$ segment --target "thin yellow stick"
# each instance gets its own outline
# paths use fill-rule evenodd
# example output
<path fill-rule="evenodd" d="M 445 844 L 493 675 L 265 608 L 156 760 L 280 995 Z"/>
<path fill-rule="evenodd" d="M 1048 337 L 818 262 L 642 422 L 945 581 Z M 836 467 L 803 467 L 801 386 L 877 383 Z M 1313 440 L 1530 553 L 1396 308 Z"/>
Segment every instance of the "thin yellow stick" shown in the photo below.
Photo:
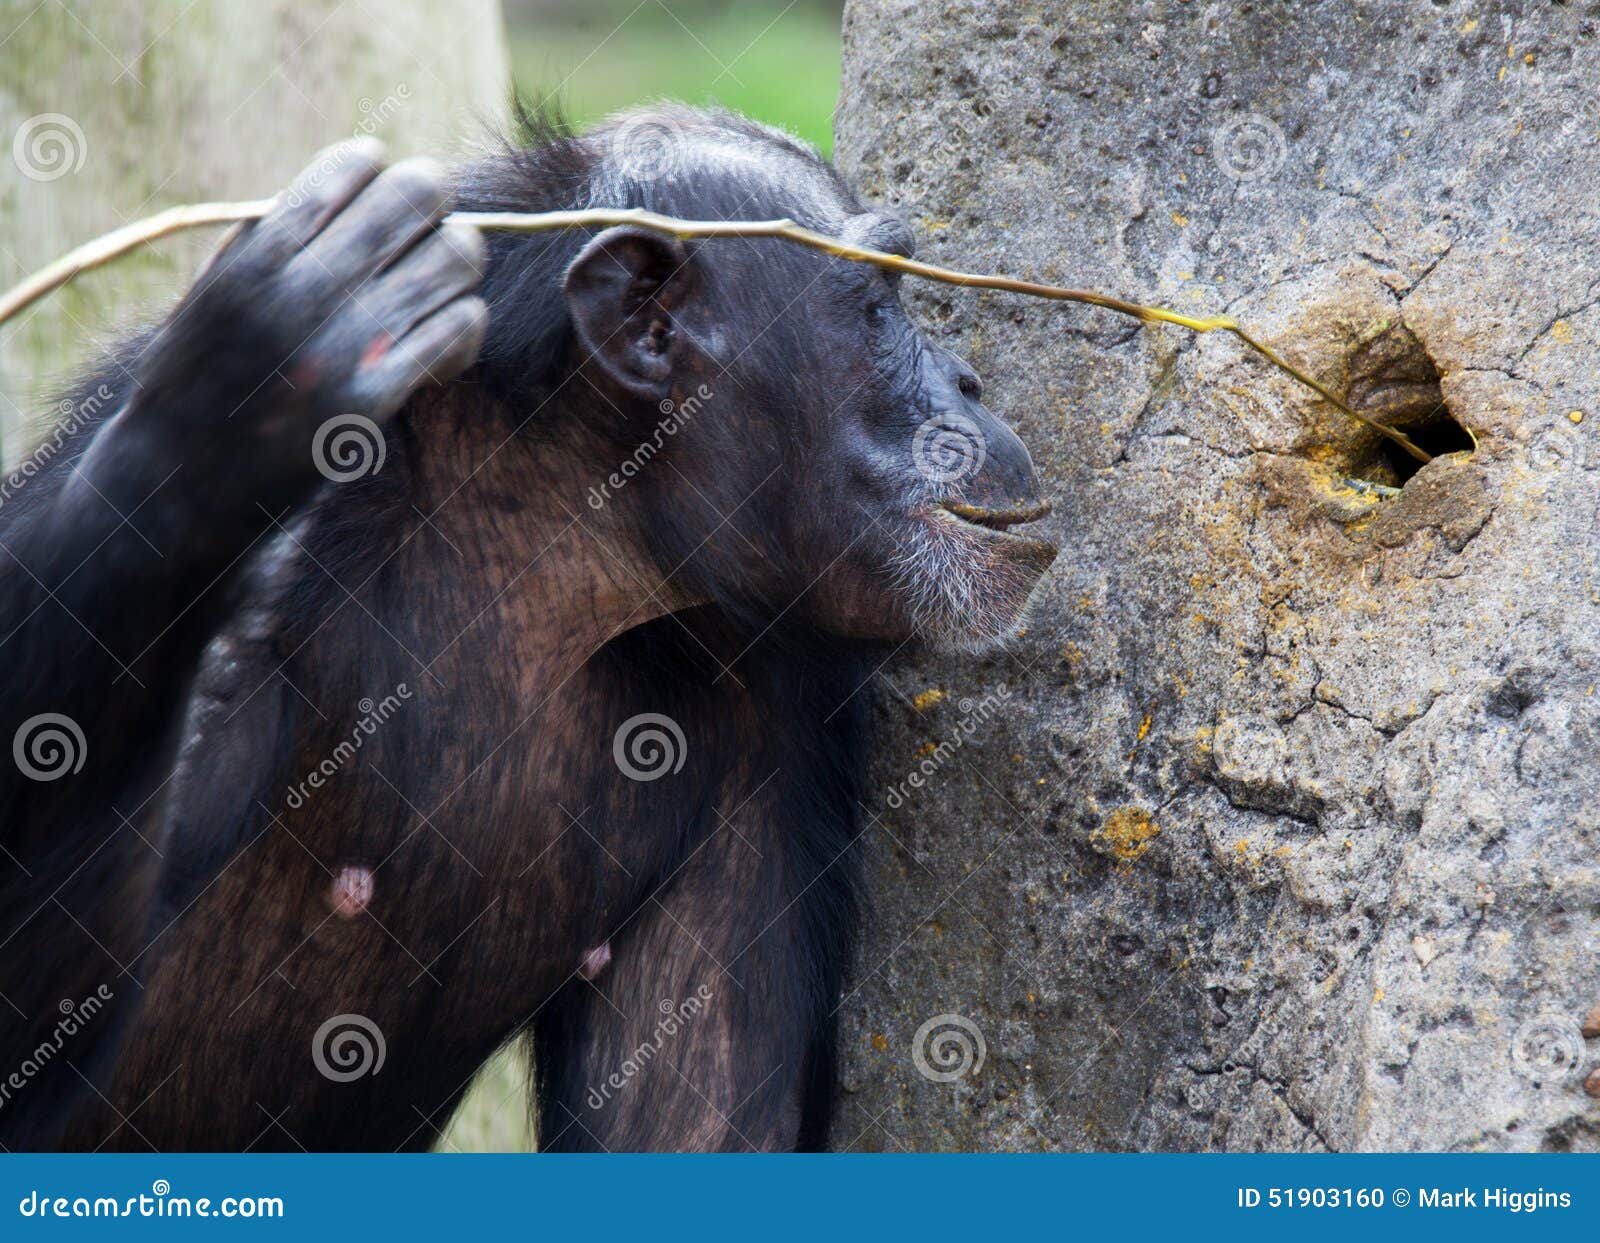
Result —
<path fill-rule="evenodd" d="M 962 272 L 848 243 L 800 226 L 788 219 L 764 221 L 697 221 L 665 216 L 639 209 L 588 209 L 539 213 L 455 212 L 448 219 L 483 230 L 526 232 L 633 225 L 684 239 L 724 237 L 765 237 L 785 239 L 834 256 L 943 283 L 1096 306 L 1149 323 L 1169 323 L 1200 333 L 1227 331 L 1286 374 L 1318 394 L 1348 416 L 1391 440 L 1420 462 L 1429 462 L 1432 458 L 1406 436 L 1359 413 L 1313 377 L 1297 368 L 1226 317 L 1191 317 L 1166 309 L 1141 305 L 1099 293 L 997 276 Z M 259 219 L 274 207 L 274 199 L 231 203 L 223 202 L 175 207 L 97 238 L 37 272 L 0 296 L 0 324 L 86 271 L 108 264 L 142 245 L 183 230 Z"/>

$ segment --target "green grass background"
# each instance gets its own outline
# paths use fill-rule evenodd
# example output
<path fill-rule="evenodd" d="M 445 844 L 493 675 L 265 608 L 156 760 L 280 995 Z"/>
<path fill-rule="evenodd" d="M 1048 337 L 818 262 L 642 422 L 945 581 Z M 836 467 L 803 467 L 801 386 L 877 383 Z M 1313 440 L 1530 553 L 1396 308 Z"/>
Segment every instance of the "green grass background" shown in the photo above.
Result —
<path fill-rule="evenodd" d="M 821 0 L 727 3 L 668 0 L 592 0 L 586 3 L 507 3 L 508 34 L 516 78 L 524 93 L 539 99 L 553 94 L 576 123 L 590 122 L 626 105 L 666 97 L 697 103 L 714 102 L 785 128 L 829 152 L 832 144 L 832 116 L 839 88 L 840 4 Z"/>

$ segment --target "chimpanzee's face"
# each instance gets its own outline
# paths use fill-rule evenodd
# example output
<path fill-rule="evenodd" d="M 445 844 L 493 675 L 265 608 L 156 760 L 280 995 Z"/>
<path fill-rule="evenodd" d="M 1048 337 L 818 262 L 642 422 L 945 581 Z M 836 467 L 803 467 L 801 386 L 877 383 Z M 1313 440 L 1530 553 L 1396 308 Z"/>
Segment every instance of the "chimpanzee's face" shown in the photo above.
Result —
<path fill-rule="evenodd" d="M 981 403 L 982 384 L 970 366 L 917 331 L 900 302 L 898 277 L 870 265 L 836 259 L 782 240 L 717 239 L 681 246 L 659 235 L 626 227 L 596 238 L 568 272 L 567 297 L 580 342 L 634 407 L 631 433 L 656 441 L 671 479 L 672 513 L 661 520 L 682 525 L 681 553 L 717 579 L 717 591 L 760 599 L 844 636 L 896 641 L 915 635 L 963 645 L 980 645 L 1009 636 L 1057 550 L 1014 529 L 1047 513 L 1028 452 L 1016 435 Z M 911 233 L 895 216 L 859 209 L 820 162 L 795 168 L 795 189 L 736 213 L 746 219 L 784 215 L 866 247 L 910 255 Z M 733 211 L 677 206 L 676 215 L 732 215 Z"/>
<path fill-rule="evenodd" d="M 805 497 L 791 505 L 790 522 L 796 543 L 811 550 L 808 568 L 818 579 L 806 598 L 810 614 L 824 626 L 853 634 L 898 640 L 912 633 L 971 647 L 1007 637 L 1014 630 L 1037 583 L 1057 555 L 1053 545 L 1013 529 L 1047 514 L 1028 451 L 1014 432 L 983 405 L 981 379 L 963 359 L 927 339 L 910 320 L 900 301 L 900 277 L 883 269 L 847 261 L 826 261 L 789 313 L 811 337 L 815 370 L 795 395 L 808 436 L 804 450 Z M 895 216 L 871 212 L 850 216 L 837 230 L 846 240 L 910 257 L 914 245 L 909 229 Z"/>

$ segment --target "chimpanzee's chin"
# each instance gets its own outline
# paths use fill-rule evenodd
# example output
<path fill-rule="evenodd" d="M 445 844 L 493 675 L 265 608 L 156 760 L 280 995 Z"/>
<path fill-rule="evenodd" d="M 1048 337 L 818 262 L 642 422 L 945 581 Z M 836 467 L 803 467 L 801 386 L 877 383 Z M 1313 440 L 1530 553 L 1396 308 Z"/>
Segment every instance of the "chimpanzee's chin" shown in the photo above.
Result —
<path fill-rule="evenodd" d="M 916 634 L 937 647 L 967 651 L 992 649 L 1014 639 L 1035 589 L 1058 554 L 1051 543 L 1009 531 L 997 531 L 957 519 L 939 509 L 918 514 L 893 562 L 891 577 L 894 593 L 913 620 Z"/>

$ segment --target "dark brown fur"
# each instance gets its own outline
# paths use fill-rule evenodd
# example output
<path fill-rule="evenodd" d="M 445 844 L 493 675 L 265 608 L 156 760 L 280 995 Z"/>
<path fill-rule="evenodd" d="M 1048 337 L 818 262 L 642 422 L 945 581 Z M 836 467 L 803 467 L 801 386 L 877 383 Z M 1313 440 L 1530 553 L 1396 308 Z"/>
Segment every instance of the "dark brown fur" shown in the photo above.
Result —
<path fill-rule="evenodd" d="M 796 810 L 846 789 L 850 774 L 801 749 L 759 745 L 772 726 L 749 684 L 770 675 L 758 657 L 717 678 L 738 649 L 706 613 L 653 620 L 589 660 L 616 632 L 660 611 L 634 554 L 603 521 L 564 509 L 566 447 L 519 440 L 491 454 L 502 434 L 464 392 L 428 398 L 409 418 L 410 498 L 430 519 L 386 503 L 393 524 L 367 524 L 363 556 L 344 547 L 338 585 L 326 577 L 288 629 L 251 643 L 224 636 L 242 658 L 199 688 L 228 713 L 293 716 L 288 777 L 311 770 L 348 732 L 355 705 L 406 684 L 413 696 L 363 744 L 359 760 L 292 811 L 281 789 L 251 792 L 243 847 L 153 943 L 143 1012 L 101 1106 L 72 1127 L 70 1147 L 296 1148 L 296 1144 L 378 1148 L 431 1146 L 477 1067 L 505 1038 L 531 1024 L 539 1035 L 542 1147 L 792 1148 L 820 1053 L 806 1024 L 772 1026 L 773 1016 L 817 1004 L 804 996 L 837 981 L 794 979 L 813 915 L 804 895 L 840 904 L 853 866 L 847 858 L 811 859 L 791 840 Z M 689 776 L 676 790 L 619 779 L 610 744 L 616 726 L 637 711 L 663 709 L 662 689 L 691 741 Z M 347 1085 L 322 1078 L 309 1055 L 320 1022 L 347 1011 L 371 1018 L 386 1037 L 386 1061 L 380 1074 Z M 660 1059 L 596 1111 L 582 1101 L 653 1034 L 664 1003 L 682 1003 L 704 986 L 713 997 Z M 327 893 L 340 868 L 356 862 L 375 873 L 371 908 L 350 922 L 334 917 Z M 302 566 L 317 564 L 337 507 L 294 536 Z M 615 961 L 593 985 L 577 973 L 585 949 L 610 939 Z M 846 688 L 823 705 L 842 740 L 856 724 Z M 552 634 L 539 621 L 556 614 L 582 619 L 580 628 Z M 181 802 L 175 814 L 186 833 L 207 834 Z M 772 651 L 792 650 L 793 636 L 772 635 Z M 214 755 L 204 738 L 190 752 Z"/>

